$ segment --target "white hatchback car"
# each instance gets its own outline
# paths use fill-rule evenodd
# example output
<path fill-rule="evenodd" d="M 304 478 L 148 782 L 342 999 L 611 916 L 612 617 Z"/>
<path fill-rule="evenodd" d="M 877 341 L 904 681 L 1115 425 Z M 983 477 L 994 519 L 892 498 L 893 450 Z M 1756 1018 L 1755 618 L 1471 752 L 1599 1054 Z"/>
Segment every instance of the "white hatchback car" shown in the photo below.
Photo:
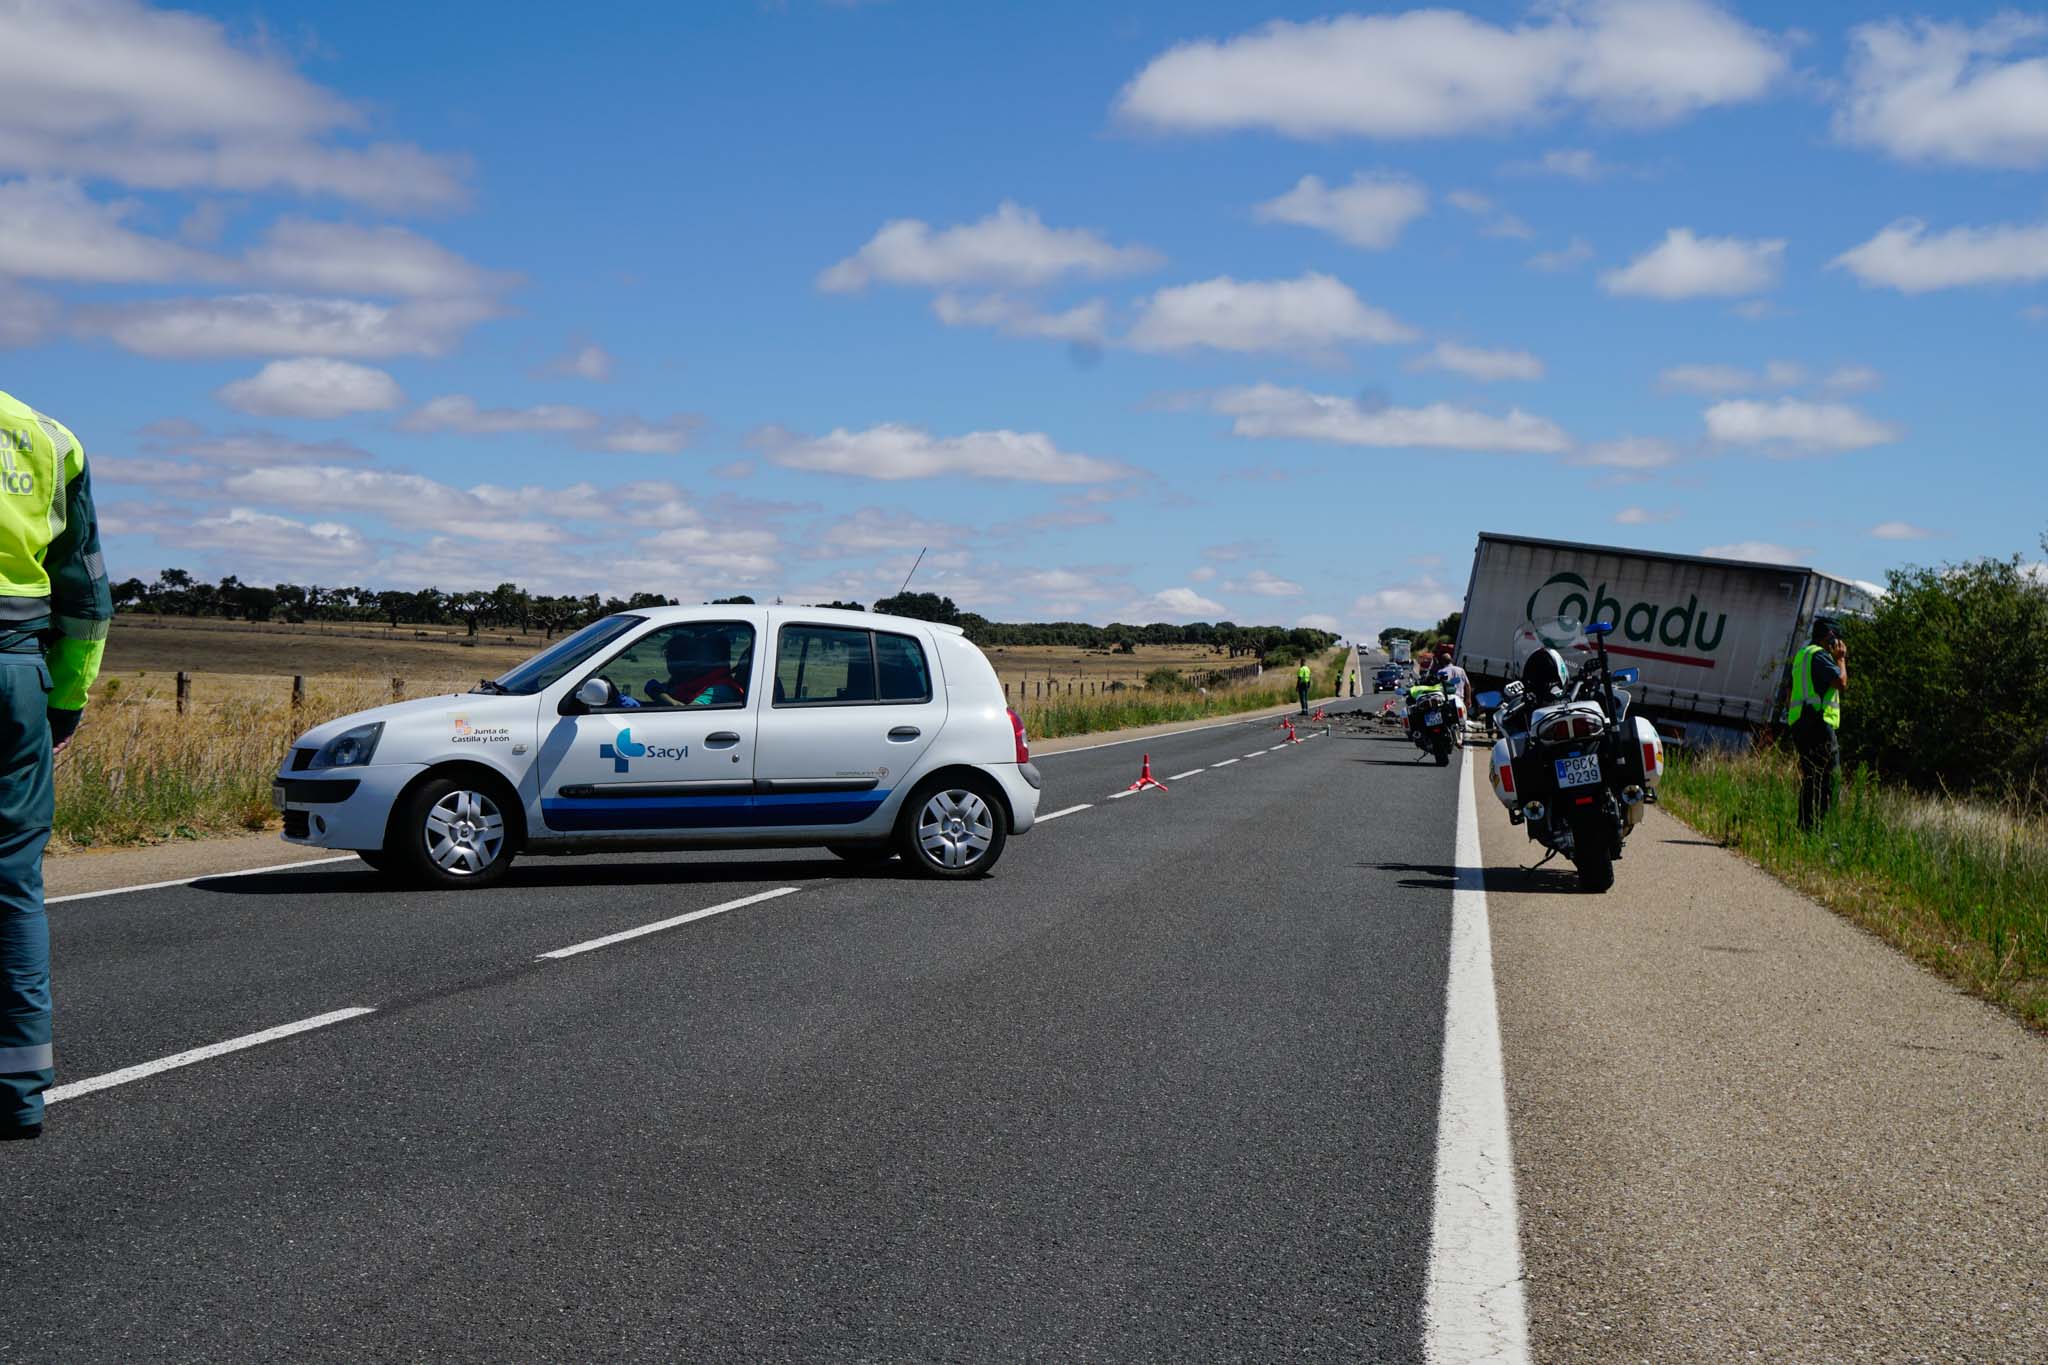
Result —
<path fill-rule="evenodd" d="M 289 843 L 356 851 L 372 866 L 435 887 L 481 886 L 502 877 L 516 853 L 578 853 L 598 850 L 824 846 L 852 862 L 878 862 L 900 854 L 911 867 L 940 878 L 978 876 L 995 866 L 1009 836 L 1030 830 L 1041 792 L 1024 729 L 987 658 L 955 627 L 861 612 L 789 607 L 702 606 L 642 609 L 601 619 L 470 693 L 405 701 L 328 721 L 298 738 L 278 773 L 273 793 Z"/>

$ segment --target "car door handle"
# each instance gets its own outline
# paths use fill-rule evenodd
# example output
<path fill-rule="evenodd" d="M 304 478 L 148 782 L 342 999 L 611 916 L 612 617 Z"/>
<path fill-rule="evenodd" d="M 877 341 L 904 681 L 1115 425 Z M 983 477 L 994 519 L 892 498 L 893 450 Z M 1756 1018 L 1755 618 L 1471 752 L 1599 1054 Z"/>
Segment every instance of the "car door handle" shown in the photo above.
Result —
<path fill-rule="evenodd" d="M 921 731 L 918 727 L 905 725 L 893 728 L 888 733 L 888 739 L 893 742 L 907 742 L 920 737 Z"/>
<path fill-rule="evenodd" d="M 706 747 L 712 749 L 721 749 L 733 747 L 741 742 L 742 736 L 736 732 L 726 731 L 721 731 L 707 735 L 704 742 Z"/>

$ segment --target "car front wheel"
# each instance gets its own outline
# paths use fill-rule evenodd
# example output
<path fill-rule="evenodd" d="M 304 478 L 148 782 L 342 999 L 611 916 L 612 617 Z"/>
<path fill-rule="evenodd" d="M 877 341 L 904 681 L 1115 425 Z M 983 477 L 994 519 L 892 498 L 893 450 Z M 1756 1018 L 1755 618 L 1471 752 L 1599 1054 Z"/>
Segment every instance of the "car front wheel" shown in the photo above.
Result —
<path fill-rule="evenodd" d="M 427 887 L 453 889 L 486 886 L 504 877 L 516 851 L 503 804 L 507 799 L 502 792 L 467 776 L 430 779 L 411 792 L 402 803 L 384 852 L 392 869 Z"/>
<path fill-rule="evenodd" d="M 899 826 L 898 847 L 905 861 L 927 876 L 960 880 L 985 875 L 999 860 L 1006 842 L 1006 817 L 999 804 L 1000 798 L 983 782 L 967 779 L 943 781 L 919 788 L 907 804 Z"/>

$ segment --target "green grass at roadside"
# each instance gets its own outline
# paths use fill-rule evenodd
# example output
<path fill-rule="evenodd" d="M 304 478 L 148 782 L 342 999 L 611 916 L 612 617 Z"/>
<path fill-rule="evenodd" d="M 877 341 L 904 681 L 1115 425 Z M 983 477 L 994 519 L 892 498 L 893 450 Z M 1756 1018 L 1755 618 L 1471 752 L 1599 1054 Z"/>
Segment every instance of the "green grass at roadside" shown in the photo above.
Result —
<path fill-rule="evenodd" d="M 1704 833 L 1738 849 L 1790 884 L 1889 941 L 1943 976 L 2014 1013 L 2031 1028 L 2048 1030 L 2048 821 L 2017 809 L 1924 796 L 1860 777 L 1844 784 L 1839 806 L 1819 833 L 1808 836 L 1797 828 L 1798 770 L 1789 754 L 1762 752 L 1735 756 L 1675 756 L 1659 794 L 1668 810 Z"/>
<path fill-rule="evenodd" d="M 1028 704 L 1022 711 L 1028 732 L 1034 738 L 1058 738 L 1150 725 L 1232 715 L 1294 702 L 1294 687 L 1255 685 L 1235 688 L 1200 690 L 1135 689 L 1097 696 L 1052 698 Z"/>

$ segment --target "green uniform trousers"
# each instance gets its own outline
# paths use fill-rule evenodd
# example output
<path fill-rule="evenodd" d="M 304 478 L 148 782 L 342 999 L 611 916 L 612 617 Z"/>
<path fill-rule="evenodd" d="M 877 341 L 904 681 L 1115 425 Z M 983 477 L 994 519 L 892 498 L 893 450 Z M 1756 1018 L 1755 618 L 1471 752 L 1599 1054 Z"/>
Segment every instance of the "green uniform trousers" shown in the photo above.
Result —
<path fill-rule="evenodd" d="M 36 637 L 19 635 L 0 642 L 0 1127 L 41 1123 L 44 1092 L 54 1083 L 49 938 L 43 900 L 42 855 L 53 825 L 54 805 L 51 734 L 46 713 L 52 679 Z"/>

